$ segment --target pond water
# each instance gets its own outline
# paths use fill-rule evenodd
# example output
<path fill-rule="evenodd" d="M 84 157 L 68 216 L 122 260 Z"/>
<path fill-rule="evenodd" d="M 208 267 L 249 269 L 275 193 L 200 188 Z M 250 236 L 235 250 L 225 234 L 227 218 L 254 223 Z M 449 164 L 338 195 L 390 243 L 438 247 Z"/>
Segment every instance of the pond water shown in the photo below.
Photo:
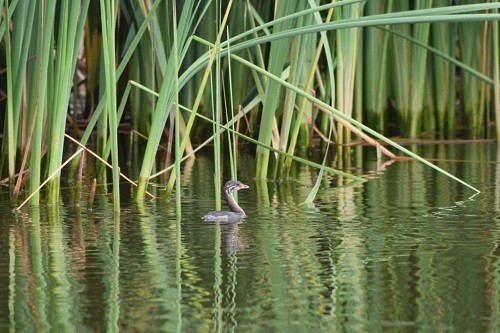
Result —
<path fill-rule="evenodd" d="M 114 215 L 109 196 L 99 196 L 91 210 L 71 202 L 74 186 L 65 187 L 62 205 L 55 207 L 30 208 L 14 215 L 5 193 L 0 205 L 0 331 L 98 332 L 102 331 L 153 332 L 157 331 L 208 332 L 376 332 L 425 331 L 496 332 L 500 331 L 500 149 L 494 144 L 426 146 L 411 148 L 428 158 L 438 158 L 436 163 L 482 191 L 480 195 L 417 162 L 397 162 L 382 167 L 373 157 L 373 149 L 365 148 L 363 164 L 349 167 L 350 172 L 369 176 L 368 182 L 350 186 L 332 176 L 326 176 L 313 206 L 302 205 L 315 181 L 316 170 L 297 165 L 292 179 L 282 182 L 252 181 L 251 161 L 247 156 L 240 159 L 240 179 L 251 187 L 239 192 L 239 202 L 249 215 L 243 223 L 228 225 L 201 222 L 201 216 L 214 208 L 213 169 L 210 156 L 201 156 L 184 168 L 182 194 L 183 202 L 181 218 L 176 218 L 174 204 L 159 200 L 138 205 L 125 200 L 131 190 L 123 185 L 123 208 L 119 216 Z"/>

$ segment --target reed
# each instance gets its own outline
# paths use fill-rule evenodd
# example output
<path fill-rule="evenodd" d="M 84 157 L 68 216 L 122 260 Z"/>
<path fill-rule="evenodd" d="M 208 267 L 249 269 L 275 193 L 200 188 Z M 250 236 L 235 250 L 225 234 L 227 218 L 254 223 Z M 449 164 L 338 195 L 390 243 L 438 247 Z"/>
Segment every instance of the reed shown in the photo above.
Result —
<path fill-rule="evenodd" d="M 120 211 L 120 200 L 119 185 L 120 173 L 118 153 L 118 138 L 117 134 L 118 124 L 117 114 L 116 87 L 115 42 L 116 12 L 116 1 L 101 0 L 101 11 L 103 39 L 103 56 L 106 93 L 106 105 L 105 110 L 107 111 L 109 122 L 109 134 L 111 142 L 113 185 L 113 201 L 115 213 Z"/>
<path fill-rule="evenodd" d="M 388 82 L 388 52 L 389 32 L 375 27 L 370 27 L 365 29 L 363 41 L 364 53 L 363 64 L 364 62 L 363 89 L 364 95 L 363 104 L 365 111 L 366 121 L 373 129 L 383 133 L 386 129 L 388 108 Z M 365 11 L 366 15 L 377 15 L 386 12 L 392 12 L 392 1 L 383 2 L 379 1 L 368 1 L 365 5 Z"/>
<path fill-rule="evenodd" d="M 359 44 L 361 29 L 357 28 L 350 28 L 336 30 L 335 38 L 336 44 L 335 53 L 336 65 L 336 96 L 335 100 L 336 109 L 341 111 L 347 116 L 353 118 L 354 88 L 354 81 L 357 68 L 357 64 Z M 335 20 L 354 20 L 361 16 L 362 8 L 362 3 L 357 3 L 346 6 L 343 6 L 335 12 Z M 339 144 L 350 144 L 351 140 L 350 131 L 341 124 L 337 124 L 337 140 Z"/>
<path fill-rule="evenodd" d="M 89 0 L 78 2 L 65 0 L 61 2 L 59 14 L 60 15 L 58 31 L 59 32 L 57 41 L 58 49 L 58 55 L 54 62 L 53 73 L 49 74 L 53 81 L 51 103 L 52 101 L 52 111 L 48 120 L 50 144 L 51 148 L 48 152 L 48 173 L 51 174 L 58 169 L 62 162 L 62 157 L 64 146 L 64 136 L 66 117 L 68 108 L 72 79 L 76 68 L 76 64 L 80 42 L 82 38 L 83 29 L 89 4 Z M 47 202 L 52 203 L 58 203 L 60 191 L 60 176 L 56 177 L 47 184 Z"/>
<path fill-rule="evenodd" d="M 391 50 L 391 61 L 395 66 L 395 70 L 391 72 L 392 90 L 394 95 L 396 111 L 400 125 L 399 126 L 401 132 L 406 133 L 410 137 L 415 137 L 419 136 L 421 124 L 421 118 L 423 106 L 425 76 L 425 72 L 427 56 L 427 51 L 418 46 L 400 38 L 395 34 L 392 39 Z M 402 24 L 392 28 L 403 35 L 411 36 L 416 40 L 426 45 L 429 35 L 429 24 L 417 24 L 412 26 L 408 24 Z M 410 1 L 398 1 L 394 3 L 394 10 L 397 12 L 407 12 L 410 8 Z M 429 8 L 429 1 L 416 1 L 414 5 L 418 9 Z"/>
<path fill-rule="evenodd" d="M 277 81 L 267 80 L 264 84 L 265 96 L 264 94 L 261 119 L 259 129 L 258 140 L 266 145 L 270 145 L 276 124 L 276 111 L 280 100 L 281 86 Z M 288 49 L 291 42 L 287 37 L 270 42 L 269 50 L 269 63 L 266 69 L 269 73 L 280 76 L 288 57 Z M 269 161 L 269 151 L 258 146 L 256 153 L 255 177 L 263 179 L 267 177 Z M 275 13 L 275 17 L 284 17 L 296 11 L 296 2 L 279 1 Z M 291 19 L 274 25 L 272 34 L 290 30 L 294 23 Z"/>
<path fill-rule="evenodd" d="M 2 160 L 6 157 L 8 160 L 8 171 L 9 183 L 12 185 L 14 181 L 15 170 L 17 130 L 16 130 L 19 117 L 19 111 L 15 113 L 14 106 L 14 98 L 7 98 L 7 120 L 5 132 L 7 133 L 4 140 L 2 140 Z M 7 57 L 6 56 L 7 79 L 7 89 L 13 96 L 13 75 L 14 73 L 11 55 L 12 53 L 12 48 L 10 40 L 10 29 L 6 29 L 6 41 L 5 45 Z M 11 15 L 7 1 L 5 5 L 6 18 L 6 22 L 10 22 Z"/>
<path fill-rule="evenodd" d="M 202 99 L 204 89 L 210 75 L 214 61 L 219 55 L 217 51 L 221 39 L 224 32 L 224 28 L 226 25 L 232 3 L 232 1 L 229 1 L 228 6 L 222 19 L 220 28 L 216 38 L 216 42 L 213 47 L 209 52 L 209 56 L 207 64 L 200 84 L 200 88 L 196 97 L 193 104 L 192 112 L 187 123 L 186 128 L 185 134 L 178 149 L 183 153 L 186 148 L 187 144 L 189 140 L 189 134 L 193 126 L 196 115 Z M 167 187 L 168 192 L 172 187 L 172 185 L 178 175 L 171 173 Z M 189 73 L 194 73 L 188 69 L 186 72 Z M 143 182 L 147 182 L 146 178 Z M 160 93 L 160 99 L 161 97 L 161 91 Z M 140 192 L 139 194 L 143 196 Z"/>
<path fill-rule="evenodd" d="M 179 105 L 179 83 L 178 76 L 180 65 L 178 57 L 177 59 L 178 49 L 178 36 L 176 16 L 177 14 L 175 3 L 174 2 L 173 13 L 173 51 L 175 67 L 175 72 L 176 74 L 174 78 L 175 89 L 176 93 L 175 98 L 175 141 L 176 147 L 179 147 L 181 143 L 180 134 L 180 121 L 181 115 Z M 179 220 L 181 212 L 181 186 L 180 177 L 178 177 L 175 184 L 176 186 L 176 208 L 177 220 Z M 180 175 L 180 169 L 182 154 L 181 150 L 176 148 L 175 151 L 175 170 L 176 174 Z M 180 235 L 180 230 L 178 230 L 178 231 Z"/>
<path fill-rule="evenodd" d="M 80 143 L 86 147 L 92 133 L 97 133 L 97 154 L 113 165 L 113 198 L 115 210 L 119 210 L 118 124 L 129 120 L 131 128 L 148 137 L 142 160 L 130 162 L 140 168 L 136 198 L 140 201 L 145 195 L 152 175 L 156 170 L 157 151 L 169 118 L 173 117 L 169 140 L 175 151 L 175 166 L 166 185 L 168 194 L 175 187 L 178 202 L 180 193 L 180 163 L 195 152 L 191 140 L 216 138 L 216 161 L 224 154 L 221 133 L 228 129 L 229 157 L 235 178 L 236 136 L 257 145 L 254 175 L 257 179 L 289 177 L 292 163 L 309 163 L 295 155 L 312 147 L 312 136 L 328 146 L 334 141 L 347 144 L 354 138 L 370 136 L 387 142 L 404 153 L 409 153 L 386 138 L 387 119 L 398 118 L 397 133 L 416 138 L 424 131 L 436 130 L 442 136 L 452 136 L 455 127 L 466 125 L 469 137 L 487 136 L 490 102 L 499 105 L 498 82 L 498 3 L 470 1 L 377 1 L 345 0 L 319 5 L 318 1 L 291 2 L 283 1 L 212 2 L 186 1 L 177 9 L 172 1 L 85 1 L 49 0 L 38 2 L 19 0 L 10 2 L 0 0 L 4 13 L 0 21 L 0 36 L 4 41 L 6 75 L 3 89 L 7 94 L 0 172 L 10 179 L 15 197 L 29 176 L 29 193 L 36 192 L 42 180 L 55 175 L 47 185 L 46 197 L 49 203 L 59 202 L 59 185 L 67 118 L 83 117 L 84 113 L 69 114 L 70 97 L 79 64 L 78 57 L 83 56 L 86 62 L 89 114 Z M 351 163 L 350 149 L 339 149 L 339 162 Z M 320 177 L 308 201 L 313 200 L 320 182 L 322 169 L 327 170 L 325 158 L 318 166 Z M 457 90 L 463 107 L 464 123 L 453 97 Z M 240 104 L 248 123 L 238 122 L 244 114 L 235 112 Z M 95 35 L 97 22 L 101 22 L 103 36 Z M 499 129 L 498 110 L 491 118 Z M 222 165 L 218 163 L 216 179 L 221 179 Z M 40 196 L 35 194 L 30 202 L 37 205 Z M 459 81 L 455 78 L 455 68 L 460 68 Z M 42 28 L 35 32 L 32 21 Z M 150 90 L 135 89 L 140 84 Z M 75 157 L 71 169 L 79 163 Z M 227 77 L 228 87 L 221 85 Z M 103 168 L 101 181 L 106 181 Z M 14 188 L 15 175 L 20 175 Z"/>
<path fill-rule="evenodd" d="M 143 198 L 146 192 L 148 183 L 148 179 L 154 164 L 156 152 L 160 141 L 162 137 L 163 129 L 170 114 L 177 91 L 175 89 L 175 84 L 172 84 L 171 79 L 176 73 L 175 69 L 178 65 L 176 64 L 175 59 L 180 63 L 183 59 L 181 54 L 178 58 L 171 53 L 165 63 L 160 60 L 164 58 L 159 56 L 160 62 L 160 69 L 163 76 L 158 100 L 152 116 L 152 125 L 142 164 L 138 182 L 139 186 L 136 192 L 136 198 Z M 182 51 L 189 42 L 187 36 L 187 31 L 190 21 L 197 12 L 192 10 L 196 7 L 193 1 L 186 1 L 182 9 L 181 16 L 179 20 L 177 37 L 178 43 L 177 48 Z M 164 49 L 166 47 L 172 48 L 171 44 L 164 45 L 162 40 L 157 34 L 153 41 L 157 55 L 167 54 Z M 153 24 L 153 32 L 159 33 L 158 29 L 154 29 L 154 25 L 157 24 L 156 20 L 152 20 Z M 187 141 L 187 136 L 183 136 L 183 142 Z"/>
<path fill-rule="evenodd" d="M 455 80 L 450 80 L 451 71 L 453 70 L 453 65 L 435 53 L 432 57 L 432 66 L 427 66 L 432 69 L 433 77 L 427 78 L 428 82 L 433 84 L 434 90 L 434 97 L 433 104 L 436 110 L 435 119 L 436 129 L 441 135 L 446 128 L 447 111 L 450 104 L 450 95 Z M 454 39 L 452 32 L 453 28 L 450 24 L 440 23 L 436 23 L 431 26 L 432 38 L 432 44 L 436 49 L 449 56 L 454 57 L 454 44 L 449 41 Z M 436 7 L 451 5 L 450 0 L 434 0 L 433 5 Z"/>
<path fill-rule="evenodd" d="M 296 77 L 297 85 L 304 87 L 304 91 L 312 91 L 318 68 L 320 57 L 324 49 L 327 65 L 328 81 L 333 91 L 334 74 L 334 62 L 329 40 L 327 34 L 322 32 L 320 41 L 315 49 L 313 47 L 316 43 L 311 36 L 298 39 L 296 46 L 300 52 L 294 58 L 292 69 L 292 73 L 296 73 L 291 78 Z M 285 116 L 283 116 L 280 143 L 287 150 L 289 154 L 294 154 L 298 140 L 299 134 L 301 130 L 303 141 L 300 145 L 303 151 L 309 147 L 309 129 L 310 125 L 314 124 L 313 109 L 312 104 L 306 98 L 298 97 L 294 91 L 288 91 L 286 101 L 288 106 L 287 115 L 293 122 L 293 126 L 285 121 Z M 278 162 L 278 173 L 276 177 L 289 176 L 292 160 L 289 158 L 284 158 Z M 318 14 L 310 14 L 302 25 L 307 25 L 313 22 L 319 23 L 323 22 Z M 330 7 L 326 19 L 327 22 L 331 20 L 333 15 L 333 7 Z M 330 95 L 333 103 L 335 94 L 332 90 L 328 95 Z M 312 1 L 310 4 L 313 8 L 317 8 Z M 297 104 L 297 111 L 295 112 L 295 104 Z M 291 131 L 286 127 L 291 126 Z M 330 131 L 326 127 L 324 131 Z"/>
<path fill-rule="evenodd" d="M 233 124 L 228 124 L 231 130 L 227 132 L 228 151 L 230 168 L 231 179 L 236 180 L 238 179 L 237 172 L 237 155 L 238 157 L 237 136 L 233 133 L 237 132 L 236 125 L 240 123 L 237 120 L 231 123 Z M 232 65 L 230 49 L 230 45 L 228 45 L 228 65 L 229 91 L 229 107 L 225 108 L 226 119 L 236 119 L 234 112 L 235 100 L 233 94 L 233 79 Z M 237 190 L 234 194 L 237 199 Z M 228 109 L 230 110 L 231 114 L 228 114 Z M 240 110 L 238 108 L 238 113 Z M 228 103 L 224 103 L 227 105 Z"/>
<path fill-rule="evenodd" d="M 494 102 L 495 118 L 496 120 L 500 119 L 500 65 L 500 54 L 499 37 L 500 39 L 498 21 L 494 21 L 492 30 L 493 38 L 493 73 L 494 83 L 493 87 L 494 91 Z M 500 121 L 496 121 L 495 127 L 496 131 L 496 138 L 500 138 Z M 495 8 L 494 12 L 496 13 L 499 11 Z"/>
<path fill-rule="evenodd" d="M 464 72 L 461 75 L 461 98 L 464 114 L 466 121 L 470 124 L 469 128 L 471 136 L 475 138 L 481 137 L 484 132 L 484 104 L 480 97 L 483 95 L 483 89 L 481 85 L 481 81 L 468 73 Z M 486 47 L 484 36 L 487 34 L 486 23 L 476 22 L 458 23 L 458 32 L 460 47 L 460 59 L 471 67 L 485 74 L 483 70 L 484 64 L 483 51 Z M 468 4 L 473 3 L 469 0 L 460 0 L 457 4 Z"/>

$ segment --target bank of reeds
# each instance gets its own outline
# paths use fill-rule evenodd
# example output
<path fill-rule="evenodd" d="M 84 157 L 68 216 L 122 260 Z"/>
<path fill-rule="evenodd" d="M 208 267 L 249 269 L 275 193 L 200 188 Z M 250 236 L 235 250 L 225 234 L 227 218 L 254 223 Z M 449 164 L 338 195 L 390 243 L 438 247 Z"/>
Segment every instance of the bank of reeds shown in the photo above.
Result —
<path fill-rule="evenodd" d="M 343 165 L 318 165 L 296 155 L 320 143 L 338 146 L 339 161 L 350 159 L 351 150 L 341 148 L 361 140 L 378 139 L 415 158 L 421 159 L 386 137 L 390 136 L 455 138 L 457 133 L 466 138 L 484 138 L 500 131 L 498 91 L 498 2 L 435 0 L 407 1 L 350 0 L 326 2 L 314 1 L 166 1 L 121 1 L 19 0 L 0 2 L 3 12 L 0 23 L 3 75 L 0 84 L 7 97 L 2 106 L 4 113 L 0 174 L 9 180 L 11 197 L 15 199 L 28 178 L 27 193 L 38 193 L 41 182 L 52 176 L 45 191 L 47 202 L 58 203 L 66 132 L 78 137 L 81 144 L 111 162 L 114 208 L 119 209 L 120 161 L 128 157 L 119 155 L 118 124 L 128 124 L 136 143 L 147 139 L 141 158 L 129 162 L 139 171 L 131 177 L 137 179 L 136 199 L 144 198 L 152 181 L 164 184 L 167 194 L 172 191 L 181 171 L 180 163 L 214 139 L 217 164 L 226 150 L 232 160 L 239 144 L 246 142 L 256 146 L 255 178 L 280 178 L 290 176 L 290 163 L 304 163 L 353 179 L 360 178 L 334 169 Z M 164 167 L 158 160 L 158 150 L 162 141 L 167 141 L 174 158 L 167 158 Z M 107 183 L 104 162 L 95 176 L 101 184 Z M 218 164 L 215 185 L 219 189 L 222 166 Z M 168 171 L 167 181 L 151 179 Z M 76 154 L 71 170 L 76 170 L 81 155 Z M 37 194 L 30 198 L 30 204 L 38 204 L 41 197 Z M 89 145 L 92 133 L 96 133 L 97 145 Z M 179 199 L 180 185 L 178 180 L 175 189 Z M 488 130 L 494 122 L 496 131 Z M 234 159 L 232 177 L 236 176 Z M 390 159 L 395 156 L 385 149 Z"/>

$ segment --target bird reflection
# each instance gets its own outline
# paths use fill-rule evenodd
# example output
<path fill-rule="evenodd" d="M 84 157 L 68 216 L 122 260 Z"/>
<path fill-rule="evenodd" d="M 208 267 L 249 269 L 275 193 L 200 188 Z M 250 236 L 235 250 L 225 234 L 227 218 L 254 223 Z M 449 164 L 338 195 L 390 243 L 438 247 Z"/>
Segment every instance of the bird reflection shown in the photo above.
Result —
<path fill-rule="evenodd" d="M 225 239 L 226 241 L 226 251 L 228 254 L 232 254 L 240 252 L 245 250 L 248 246 L 245 237 L 239 234 L 239 229 L 243 222 L 239 222 L 237 223 L 233 223 L 225 225 L 226 229 Z"/>

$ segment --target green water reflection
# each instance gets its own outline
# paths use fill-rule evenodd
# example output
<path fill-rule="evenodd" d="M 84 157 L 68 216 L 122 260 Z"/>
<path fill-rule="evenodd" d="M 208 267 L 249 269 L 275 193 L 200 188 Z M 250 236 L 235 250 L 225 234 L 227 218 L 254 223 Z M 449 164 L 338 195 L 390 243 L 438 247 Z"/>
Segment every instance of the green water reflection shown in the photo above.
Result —
<path fill-rule="evenodd" d="M 275 332 L 490 331 L 500 331 L 500 223 L 500 152 L 495 145 L 431 146 L 417 148 L 423 156 L 439 158 L 439 165 L 483 191 L 471 199 L 471 191 L 416 162 L 397 162 L 385 167 L 376 162 L 370 152 L 366 152 L 365 163 L 353 172 L 370 176 L 371 180 L 361 185 L 338 188 L 344 182 L 335 178 L 325 178 L 314 206 L 301 206 L 315 182 L 315 171 L 297 166 L 293 180 L 281 183 L 251 181 L 250 159 L 241 157 L 240 177 L 252 188 L 239 194 L 239 200 L 249 216 L 243 223 L 230 225 L 206 224 L 199 219 L 205 212 L 213 209 L 212 172 L 210 158 L 201 156 L 183 172 L 183 216 L 177 218 L 172 204 L 159 201 L 138 205 L 125 202 L 120 215 L 115 215 L 108 196 L 99 196 L 92 211 L 71 202 L 73 188 L 65 189 L 65 201 L 62 206 L 28 210 L 15 215 L 3 199 L 0 204 L 3 219 L 0 228 L 0 331 L 26 331 L 89 332 L 110 331 L 247 332 Z"/>

